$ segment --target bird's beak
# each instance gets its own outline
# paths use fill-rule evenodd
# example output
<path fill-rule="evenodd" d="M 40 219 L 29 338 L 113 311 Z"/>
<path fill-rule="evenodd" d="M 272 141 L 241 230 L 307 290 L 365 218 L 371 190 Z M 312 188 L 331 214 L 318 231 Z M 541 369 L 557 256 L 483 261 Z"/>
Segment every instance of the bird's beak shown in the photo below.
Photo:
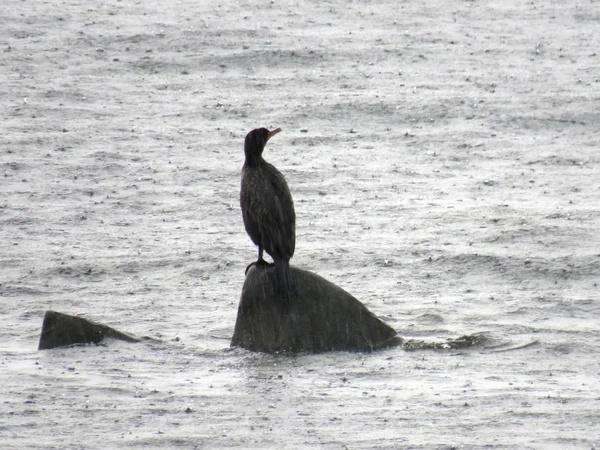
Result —
<path fill-rule="evenodd" d="M 282 131 L 281 128 L 278 128 L 271 131 L 270 130 L 267 137 L 267 141 L 272 137 Z"/>

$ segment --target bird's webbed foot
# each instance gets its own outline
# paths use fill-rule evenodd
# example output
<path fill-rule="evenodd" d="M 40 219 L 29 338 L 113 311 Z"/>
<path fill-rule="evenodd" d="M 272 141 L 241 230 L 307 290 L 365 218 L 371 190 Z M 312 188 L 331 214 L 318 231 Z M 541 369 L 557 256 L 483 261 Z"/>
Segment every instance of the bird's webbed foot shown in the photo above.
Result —
<path fill-rule="evenodd" d="M 262 258 L 259 258 L 258 260 L 251 263 L 246 267 L 245 272 L 245 274 L 246 276 L 251 267 L 255 265 L 258 266 L 266 266 L 271 267 L 269 266 L 274 266 L 274 263 L 269 263 Z"/>

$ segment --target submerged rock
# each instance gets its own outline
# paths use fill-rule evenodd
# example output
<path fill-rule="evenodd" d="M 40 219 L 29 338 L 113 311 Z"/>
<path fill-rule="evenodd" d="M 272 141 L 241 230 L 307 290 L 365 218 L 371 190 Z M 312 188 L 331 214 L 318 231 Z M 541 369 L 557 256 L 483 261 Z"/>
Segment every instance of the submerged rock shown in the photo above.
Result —
<path fill-rule="evenodd" d="M 265 352 L 319 352 L 336 350 L 347 351 L 368 351 L 402 344 L 402 339 L 397 336 L 395 330 L 380 320 L 359 301 L 338 286 L 311 272 L 292 267 L 297 292 L 289 304 L 285 304 L 277 293 L 274 267 L 252 265 L 248 270 L 241 297 L 231 346 L 239 346 L 249 350 Z"/>
<path fill-rule="evenodd" d="M 447 338 L 442 341 L 427 341 L 416 339 L 406 339 L 402 345 L 404 349 L 408 351 L 427 350 L 458 350 L 479 347 L 483 347 L 489 343 L 490 339 L 483 333 L 474 333 L 476 334 L 464 335 L 454 338 Z"/>
<path fill-rule="evenodd" d="M 105 338 L 112 338 L 130 342 L 139 342 L 140 339 L 125 333 L 120 332 L 108 326 L 90 321 L 86 319 L 53 311 L 46 311 L 43 322 L 38 350 L 44 350 L 76 344 L 87 344 L 92 343 L 97 344 Z"/>

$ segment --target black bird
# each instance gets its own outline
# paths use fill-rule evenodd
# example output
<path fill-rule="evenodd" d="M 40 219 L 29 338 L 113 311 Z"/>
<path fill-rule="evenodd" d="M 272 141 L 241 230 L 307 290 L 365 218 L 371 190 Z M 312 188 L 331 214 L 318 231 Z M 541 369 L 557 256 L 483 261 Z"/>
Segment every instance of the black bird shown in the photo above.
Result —
<path fill-rule="evenodd" d="M 295 247 L 295 212 L 292 197 L 284 177 L 274 166 L 263 159 L 262 154 L 267 141 L 273 136 L 281 131 L 280 127 L 271 131 L 265 128 L 259 128 L 251 131 L 246 135 L 244 147 L 245 161 L 242 170 L 240 201 L 244 224 L 247 232 L 254 244 L 258 246 L 258 258 L 255 264 L 267 264 L 263 257 L 263 251 L 267 252 L 274 261 L 276 277 L 283 300 L 288 303 L 294 290 L 294 283 L 289 263 L 294 253 Z"/>

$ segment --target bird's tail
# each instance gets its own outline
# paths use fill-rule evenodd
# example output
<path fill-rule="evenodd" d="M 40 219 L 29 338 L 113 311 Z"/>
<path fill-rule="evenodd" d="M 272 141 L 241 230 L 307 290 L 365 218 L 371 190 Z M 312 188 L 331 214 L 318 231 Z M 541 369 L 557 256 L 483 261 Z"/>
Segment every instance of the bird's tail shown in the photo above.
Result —
<path fill-rule="evenodd" d="M 275 273 L 278 290 L 281 297 L 284 303 L 289 304 L 297 296 L 296 285 L 289 262 L 285 260 L 275 261 Z"/>

